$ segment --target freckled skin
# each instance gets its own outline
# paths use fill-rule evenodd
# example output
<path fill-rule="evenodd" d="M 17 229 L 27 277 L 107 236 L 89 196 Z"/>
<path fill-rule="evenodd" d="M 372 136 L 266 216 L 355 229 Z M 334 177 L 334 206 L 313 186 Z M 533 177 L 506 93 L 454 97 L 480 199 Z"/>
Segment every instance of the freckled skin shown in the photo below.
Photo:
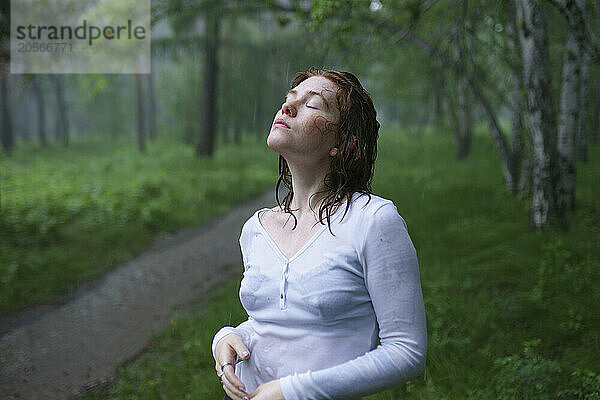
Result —
<path fill-rule="evenodd" d="M 289 129 L 273 124 L 267 140 L 267 145 L 273 150 L 288 160 L 292 159 L 300 161 L 316 163 L 328 159 L 330 149 L 335 146 L 337 125 L 339 118 L 339 111 L 336 104 L 337 85 L 324 77 L 316 76 L 307 79 L 294 88 L 297 94 L 289 96 L 281 108 L 287 112 L 277 111 L 274 120 L 281 118 L 289 125 Z M 323 95 L 329 106 L 328 108 L 320 96 L 308 94 L 311 90 Z M 310 108 L 315 106 L 319 109 Z"/>

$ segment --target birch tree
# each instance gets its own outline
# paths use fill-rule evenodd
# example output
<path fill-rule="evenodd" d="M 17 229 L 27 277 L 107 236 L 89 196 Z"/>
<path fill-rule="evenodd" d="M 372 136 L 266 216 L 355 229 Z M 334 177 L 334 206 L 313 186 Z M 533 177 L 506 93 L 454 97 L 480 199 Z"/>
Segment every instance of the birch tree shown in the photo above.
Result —
<path fill-rule="evenodd" d="M 545 17 L 542 3 L 534 0 L 517 0 L 517 14 L 523 66 L 523 77 L 526 94 L 528 109 L 529 128 L 532 140 L 532 168 L 530 216 L 532 225 L 538 229 L 550 221 L 556 219 L 561 220 L 563 215 L 556 198 L 555 191 L 557 176 L 556 125 L 553 102 Z"/>
<path fill-rule="evenodd" d="M 578 107 L 580 111 L 578 117 L 575 135 L 575 144 L 577 157 L 576 158 L 583 161 L 587 161 L 587 139 L 588 133 L 586 128 L 588 99 L 589 91 L 588 87 L 589 81 L 589 66 L 590 58 L 588 54 L 582 51 L 580 61 L 580 82 L 578 94 Z"/>
<path fill-rule="evenodd" d="M 559 174 L 557 199 L 561 208 L 570 209 L 574 207 L 575 169 L 575 134 L 579 118 L 580 120 L 579 103 L 579 95 L 581 75 L 581 61 L 582 53 L 577 41 L 572 33 L 569 33 L 566 41 L 563 65 L 562 85 L 560 103 L 560 118 L 558 130 L 558 136 L 557 147 L 559 159 Z"/>
<path fill-rule="evenodd" d="M 522 110 L 524 106 L 523 98 L 521 92 L 523 86 L 522 77 L 522 64 L 520 60 L 521 54 L 516 26 L 516 6 L 514 0 L 510 0 L 507 5 L 507 17 L 505 22 L 507 34 L 506 44 L 508 52 L 509 73 L 512 86 L 510 88 L 511 132 L 510 154 L 511 160 L 510 164 L 511 172 L 511 176 L 513 176 L 511 191 L 515 194 L 523 191 L 529 188 L 531 174 L 530 167 L 530 161 L 528 157 L 523 158 L 524 150 L 524 133 L 522 115 Z"/>

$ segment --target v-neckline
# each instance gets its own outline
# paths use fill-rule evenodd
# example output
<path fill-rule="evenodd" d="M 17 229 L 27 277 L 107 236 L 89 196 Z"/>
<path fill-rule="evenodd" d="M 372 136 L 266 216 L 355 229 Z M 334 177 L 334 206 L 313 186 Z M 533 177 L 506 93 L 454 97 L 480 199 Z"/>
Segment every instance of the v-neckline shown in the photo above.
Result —
<path fill-rule="evenodd" d="M 268 243 L 274 250 L 278 255 L 281 258 L 287 263 L 291 262 L 302 254 L 322 233 L 328 227 L 327 223 L 321 226 L 318 231 L 313 234 L 304 244 L 299 250 L 298 250 L 290 257 L 285 256 L 277 244 L 272 238 L 262 224 L 260 218 L 260 212 L 267 210 L 272 210 L 266 207 L 261 209 L 256 212 L 256 221 L 260 231 L 264 234 Z M 330 222 L 333 223 L 333 222 L 339 213 L 341 208 L 345 207 L 347 200 L 341 204 L 330 218 Z"/>

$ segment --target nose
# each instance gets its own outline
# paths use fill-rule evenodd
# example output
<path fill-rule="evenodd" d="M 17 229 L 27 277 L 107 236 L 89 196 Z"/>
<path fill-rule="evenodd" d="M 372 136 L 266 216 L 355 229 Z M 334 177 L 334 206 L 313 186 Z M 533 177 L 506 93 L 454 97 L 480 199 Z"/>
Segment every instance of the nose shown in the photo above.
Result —
<path fill-rule="evenodd" d="M 281 109 L 282 115 L 287 115 L 292 117 L 295 115 L 295 111 L 292 105 L 290 104 L 286 101 L 282 106 L 282 111 Z"/>

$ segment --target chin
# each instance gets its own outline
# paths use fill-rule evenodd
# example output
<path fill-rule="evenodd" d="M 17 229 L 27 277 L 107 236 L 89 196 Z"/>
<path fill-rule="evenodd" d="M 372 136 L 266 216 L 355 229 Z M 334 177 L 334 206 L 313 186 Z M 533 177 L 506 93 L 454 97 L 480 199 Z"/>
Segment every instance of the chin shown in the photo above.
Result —
<path fill-rule="evenodd" d="M 267 138 L 267 146 L 272 150 L 276 152 L 281 154 L 281 150 L 283 150 L 285 146 L 285 141 L 281 135 L 280 132 L 277 132 L 273 130 L 272 129 Z"/>

